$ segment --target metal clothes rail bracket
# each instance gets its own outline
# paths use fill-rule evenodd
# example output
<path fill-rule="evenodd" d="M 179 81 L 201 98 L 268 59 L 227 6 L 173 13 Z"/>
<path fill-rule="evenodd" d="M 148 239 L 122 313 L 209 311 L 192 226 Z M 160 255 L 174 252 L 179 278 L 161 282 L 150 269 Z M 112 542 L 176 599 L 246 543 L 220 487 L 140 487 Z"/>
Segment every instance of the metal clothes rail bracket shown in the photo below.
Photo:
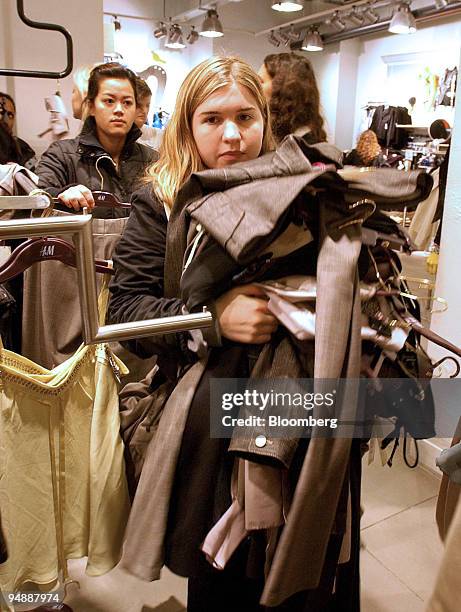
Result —
<path fill-rule="evenodd" d="M 24 4 L 23 0 L 17 0 L 17 12 L 22 22 L 31 28 L 52 31 L 57 31 L 63 34 L 66 40 L 67 65 L 63 71 L 59 72 L 38 71 L 14 69 L 4 69 L 0 68 L 0 75 L 9 76 L 16 76 L 40 78 L 59 79 L 66 77 L 72 72 L 73 66 L 73 42 L 70 33 L 62 26 L 55 24 L 35 21 L 27 17 L 24 12 Z"/>
<path fill-rule="evenodd" d="M 82 318 L 83 338 L 85 344 L 93 344 L 115 340 L 126 340 L 134 338 L 146 337 L 159 333 L 171 333 L 179 331 L 206 328 L 212 326 L 212 316 L 209 312 L 161 318 L 118 324 L 99 326 L 97 299 L 96 278 L 94 266 L 94 257 L 92 227 L 92 215 L 74 215 L 66 218 L 56 217 L 0 221 L 0 239 L 11 238 L 24 238 L 42 236 L 54 236 L 66 234 L 70 234 L 74 241 L 76 249 L 78 285 Z"/>

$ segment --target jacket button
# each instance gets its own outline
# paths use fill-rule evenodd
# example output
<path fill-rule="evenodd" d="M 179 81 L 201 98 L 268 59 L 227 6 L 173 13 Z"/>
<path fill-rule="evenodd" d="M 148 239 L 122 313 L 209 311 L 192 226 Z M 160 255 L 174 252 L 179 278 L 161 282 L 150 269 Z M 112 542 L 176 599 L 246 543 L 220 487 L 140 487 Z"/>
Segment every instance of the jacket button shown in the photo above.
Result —
<path fill-rule="evenodd" d="M 262 448 L 266 445 L 267 441 L 266 437 L 263 435 L 258 435 L 255 440 L 255 444 L 258 448 Z"/>

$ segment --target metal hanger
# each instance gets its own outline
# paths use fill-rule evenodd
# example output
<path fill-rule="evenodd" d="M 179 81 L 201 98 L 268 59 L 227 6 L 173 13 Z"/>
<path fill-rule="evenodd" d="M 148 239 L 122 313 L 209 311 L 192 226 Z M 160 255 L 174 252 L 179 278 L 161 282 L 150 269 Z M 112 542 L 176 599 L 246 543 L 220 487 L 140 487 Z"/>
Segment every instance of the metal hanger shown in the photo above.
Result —
<path fill-rule="evenodd" d="M 449 374 L 449 378 L 457 378 L 459 374 L 461 371 L 461 366 L 458 360 L 451 356 L 447 355 L 438 361 L 432 364 L 434 369 L 440 366 L 446 361 L 452 361 L 455 365 L 455 372 L 450 375 Z"/>

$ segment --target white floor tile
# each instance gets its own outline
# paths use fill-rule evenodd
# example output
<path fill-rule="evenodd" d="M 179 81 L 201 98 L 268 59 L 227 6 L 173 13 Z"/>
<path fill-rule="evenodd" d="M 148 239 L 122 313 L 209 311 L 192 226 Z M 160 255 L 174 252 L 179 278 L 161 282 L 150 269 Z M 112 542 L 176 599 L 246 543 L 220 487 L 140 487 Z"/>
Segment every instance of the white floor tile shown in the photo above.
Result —
<path fill-rule="evenodd" d="M 384 566 L 400 579 L 403 583 L 423 600 L 427 600 L 430 596 L 443 551 L 443 546 L 439 538 L 435 521 L 435 497 L 405 510 L 377 524 L 362 530 L 362 541 L 369 552 Z"/>
<path fill-rule="evenodd" d="M 382 466 L 377 457 L 371 465 L 367 465 L 368 455 L 364 455 L 363 464 L 362 493 L 362 505 L 364 512 L 361 523 L 362 528 L 368 527 L 423 501 L 430 499 L 438 494 L 440 482 L 428 471 L 420 468 L 410 469 L 403 462 L 400 449 L 394 457 L 394 462 L 391 468 L 386 465 Z"/>
<path fill-rule="evenodd" d="M 361 560 L 361 612 L 409 612 L 423 612 L 425 605 L 423 601 L 367 551 L 362 551 Z"/>

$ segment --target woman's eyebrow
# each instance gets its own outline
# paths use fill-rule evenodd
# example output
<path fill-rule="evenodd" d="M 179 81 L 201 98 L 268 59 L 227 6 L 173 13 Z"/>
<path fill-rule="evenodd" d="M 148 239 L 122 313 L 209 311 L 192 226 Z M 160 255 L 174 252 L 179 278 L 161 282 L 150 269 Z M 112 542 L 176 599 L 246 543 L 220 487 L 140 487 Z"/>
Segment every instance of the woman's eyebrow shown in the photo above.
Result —
<path fill-rule="evenodd" d="M 200 116 L 218 115 L 222 113 L 224 111 L 220 110 L 212 110 L 208 111 L 204 111 L 200 113 Z M 249 106 L 251 107 L 244 107 L 236 109 L 236 112 L 241 112 L 254 111 L 255 107 L 253 106 Z"/>
<path fill-rule="evenodd" d="M 102 90 L 101 95 L 106 96 L 117 97 L 119 94 L 109 91 L 103 91 Z M 123 99 L 134 99 L 134 96 L 131 94 L 125 94 L 121 97 L 123 97 Z"/>

